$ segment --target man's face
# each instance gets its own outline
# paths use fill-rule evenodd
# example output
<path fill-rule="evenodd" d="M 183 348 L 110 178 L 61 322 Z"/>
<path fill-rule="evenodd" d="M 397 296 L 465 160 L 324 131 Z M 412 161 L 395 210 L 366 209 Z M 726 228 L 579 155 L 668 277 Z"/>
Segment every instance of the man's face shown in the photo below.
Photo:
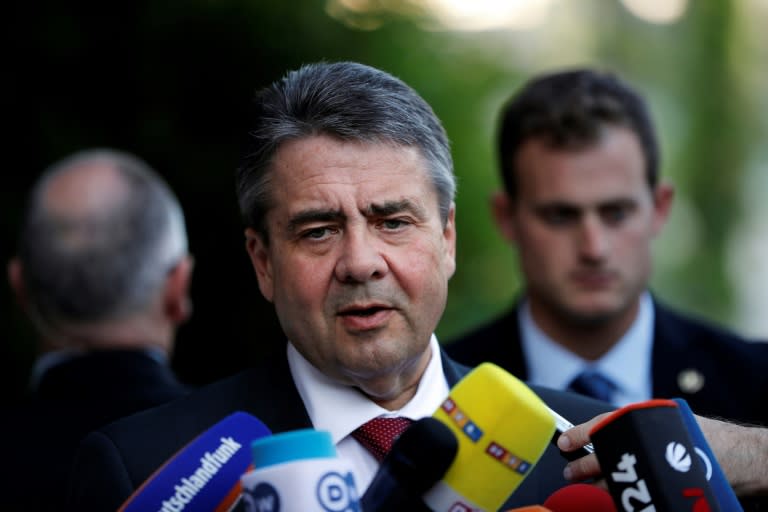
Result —
<path fill-rule="evenodd" d="M 370 396 L 386 399 L 394 396 L 420 376 L 430 357 L 429 340 L 445 307 L 448 281 L 455 269 L 455 231 L 453 207 L 445 227 L 440 220 L 436 193 L 427 175 L 426 164 L 417 149 L 392 145 L 341 141 L 325 136 L 315 136 L 286 143 L 277 151 L 272 170 L 273 209 L 267 214 L 268 245 L 252 230 L 246 230 L 247 246 L 263 295 L 274 304 L 283 329 L 298 351 L 324 374 L 342 382 L 356 385 Z"/>
<path fill-rule="evenodd" d="M 661 184 L 654 192 L 647 183 L 644 157 L 637 137 L 628 129 L 614 126 L 605 128 L 603 135 L 594 145 L 579 149 L 554 149 L 538 138 L 528 140 L 521 147 L 516 159 L 518 196 L 515 200 L 501 194 L 495 198 L 494 207 L 497 222 L 504 235 L 517 247 L 521 268 L 526 281 L 526 291 L 533 308 L 552 321 L 591 324 L 603 322 L 634 310 L 639 295 L 647 285 L 651 270 L 651 241 L 661 228 L 667 216 L 672 197 L 672 188 Z"/>

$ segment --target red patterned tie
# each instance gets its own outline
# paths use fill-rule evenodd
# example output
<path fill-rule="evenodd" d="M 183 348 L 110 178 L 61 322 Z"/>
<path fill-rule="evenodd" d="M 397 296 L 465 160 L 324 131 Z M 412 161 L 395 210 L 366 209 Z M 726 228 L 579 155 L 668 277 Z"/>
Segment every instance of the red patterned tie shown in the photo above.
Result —
<path fill-rule="evenodd" d="M 413 420 L 402 417 L 378 417 L 369 421 L 354 431 L 351 434 L 360 444 L 370 451 L 373 456 L 380 462 L 390 450 L 395 441 L 411 424 Z"/>

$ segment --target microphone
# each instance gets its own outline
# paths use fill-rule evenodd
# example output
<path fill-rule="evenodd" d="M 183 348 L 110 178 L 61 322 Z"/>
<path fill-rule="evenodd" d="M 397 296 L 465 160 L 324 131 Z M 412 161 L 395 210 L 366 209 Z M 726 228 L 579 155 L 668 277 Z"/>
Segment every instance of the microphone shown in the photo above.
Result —
<path fill-rule="evenodd" d="M 442 478 L 455 458 L 458 448 L 458 442 L 452 430 L 442 422 L 432 417 L 425 417 L 415 422 L 396 440 L 361 499 L 362 511 L 367 512 L 402 510 L 427 510 L 421 496 L 438 481 Z"/>
<path fill-rule="evenodd" d="M 544 505 L 553 512 L 616 512 L 616 508 L 610 494 L 606 491 L 593 485 L 581 483 L 579 484 L 572 484 L 561 488 L 554 492 L 545 500 Z"/>
<path fill-rule="evenodd" d="M 348 461 L 339 458 L 329 432 L 310 429 L 300 429 L 276 434 L 272 436 L 255 440 L 251 445 L 254 469 L 241 476 L 244 510 L 250 512 L 316 511 L 361 512 L 359 498 L 351 465 Z"/>
<path fill-rule="evenodd" d="M 701 458 L 705 468 L 705 474 L 715 498 L 722 510 L 730 512 L 743 512 L 743 509 L 719 464 L 696 420 L 692 411 L 684 399 L 676 398 L 674 401 L 677 405 L 684 424 L 692 440 L 695 452 Z"/>
<path fill-rule="evenodd" d="M 679 412 L 678 406 L 673 400 L 651 400 L 626 406 L 614 412 L 599 423 L 589 432 L 600 465 L 605 475 L 609 490 L 616 504 L 626 511 L 655 510 L 693 510 L 697 512 L 720 511 L 719 506 L 707 481 L 703 462 L 695 453 L 693 444 Z"/>
<path fill-rule="evenodd" d="M 455 385 L 447 398 L 433 416 L 448 426 L 457 438 L 459 447 L 454 461 L 443 478 L 424 495 L 424 501 L 433 511 L 446 512 L 489 510 L 496 511 L 523 481 L 544 452 L 555 432 L 555 420 L 544 402 L 524 383 L 492 363 L 482 363 Z"/>
<path fill-rule="evenodd" d="M 143 512 L 147 510 L 156 510 L 162 512 L 205 512 L 227 510 L 236 502 L 240 494 L 240 477 L 249 467 L 251 459 L 247 448 L 253 439 L 269 436 L 271 432 L 260 420 L 244 412 L 236 412 L 221 420 L 181 449 L 142 484 L 121 506 L 119 512 Z"/>

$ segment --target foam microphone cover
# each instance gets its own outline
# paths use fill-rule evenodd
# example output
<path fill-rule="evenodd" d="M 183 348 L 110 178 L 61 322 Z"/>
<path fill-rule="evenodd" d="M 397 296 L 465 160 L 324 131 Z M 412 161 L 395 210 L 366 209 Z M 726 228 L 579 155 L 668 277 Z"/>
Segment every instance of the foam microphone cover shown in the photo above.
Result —
<path fill-rule="evenodd" d="M 352 466 L 348 460 L 339 458 L 329 431 L 308 428 L 283 432 L 253 441 L 251 447 L 254 468 L 241 477 L 243 492 L 243 509 L 247 512 L 319 511 L 360 512 L 359 498 Z"/>
<path fill-rule="evenodd" d="M 572 484 L 561 488 L 554 492 L 543 504 L 553 512 L 616 512 L 616 507 L 610 494 L 606 491 L 593 485 L 587 484 Z"/>
<path fill-rule="evenodd" d="M 245 412 L 235 412 L 217 423 L 186 445 L 154 473 L 129 497 L 119 510 L 123 512 L 143 512 L 149 510 L 167 511 L 182 510 L 186 512 L 204 512 L 227 510 L 239 499 L 241 491 L 240 477 L 251 465 L 250 443 L 254 440 L 271 435 L 270 431 L 260 420 Z"/>
<path fill-rule="evenodd" d="M 453 432 L 443 423 L 431 416 L 416 421 L 396 440 L 361 499 L 362 511 L 369 512 L 400 510 L 427 510 L 421 498 L 422 494 L 442 478 L 455 458 L 458 448 L 458 442 Z"/>
<path fill-rule="evenodd" d="M 619 510 L 630 511 L 634 510 L 681 511 L 692 510 L 697 512 L 716 511 L 720 510 L 706 477 L 702 460 L 695 453 L 694 446 L 681 417 L 676 402 L 669 400 L 651 400 L 624 407 L 612 413 L 591 430 L 590 435 L 599 462 L 610 492 Z"/>
<path fill-rule="evenodd" d="M 459 447 L 455 460 L 441 481 L 425 494 L 424 501 L 433 511 L 487 510 L 497 511 L 528 475 L 545 450 L 555 432 L 555 420 L 544 402 L 524 383 L 499 367 L 491 363 L 483 363 L 474 369 L 453 387 L 447 398 L 433 416 L 447 425 L 458 439 Z"/>

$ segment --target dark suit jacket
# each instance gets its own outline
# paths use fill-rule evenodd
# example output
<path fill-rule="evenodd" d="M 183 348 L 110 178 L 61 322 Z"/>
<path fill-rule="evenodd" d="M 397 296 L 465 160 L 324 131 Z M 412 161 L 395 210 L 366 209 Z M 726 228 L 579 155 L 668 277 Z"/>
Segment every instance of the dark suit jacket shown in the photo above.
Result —
<path fill-rule="evenodd" d="M 681 315 L 655 301 L 655 320 L 652 359 L 652 384 L 654 398 L 684 398 L 695 413 L 707 416 L 717 416 L 733 420 L 768 425 L 768 343 L 748 342 L 734 334 L 699 320 Z M 494 362 L 522 380 L 527 380 L 528 374 L 523 354 L 517 308 L 514 308 L 498 319 L 446 345 L 445 349 L 451 357 L 464 364 L 476 365 L 484 361 Z M 703 386 L 699 389 L 685 387 L 685 375 L 702 377 Z"/>
<path fill-rule="evenodd" d="M 311 428 L 311 422 L 291 376 L 286 358 L 282 356 L 252 369 L 201 389 L 179 400 L 116 422 L 91 434 L 81 446 L 72 476 L 70 510 L 115 510 L 137 487 L 178 450 L 201 433 L 234 411 L 242 411 L 252 414 L 261 420 L 274 432 Z M 505 507 L 542 503 L 555 489 L 567 485 L 561 474 L 566 461 L 552 445 Z M 543 389 L 534 389 L 550 406 L 575 423 L 583 422 L 608 409 L 609 405 L 568 393 Z M 470 370 L 443 356 L 443 367 L 449 386 L 454 384 Z"/>
<path fill-rule="evenodd" d="M 0 436 L 4 441 L 0 499 L 0 510 L 60 510 L 65 500 L 68 474 L 78 445 L 88 433 L 119 418 L 179 397 L 188 392 L 188 388 L 177 380 L 170 368 L 141 351 L 102 351 L 76 357 L 52 367 L 45 372 L 38 386 L 27 401 L 10 411 L 0 426 Z"/>

